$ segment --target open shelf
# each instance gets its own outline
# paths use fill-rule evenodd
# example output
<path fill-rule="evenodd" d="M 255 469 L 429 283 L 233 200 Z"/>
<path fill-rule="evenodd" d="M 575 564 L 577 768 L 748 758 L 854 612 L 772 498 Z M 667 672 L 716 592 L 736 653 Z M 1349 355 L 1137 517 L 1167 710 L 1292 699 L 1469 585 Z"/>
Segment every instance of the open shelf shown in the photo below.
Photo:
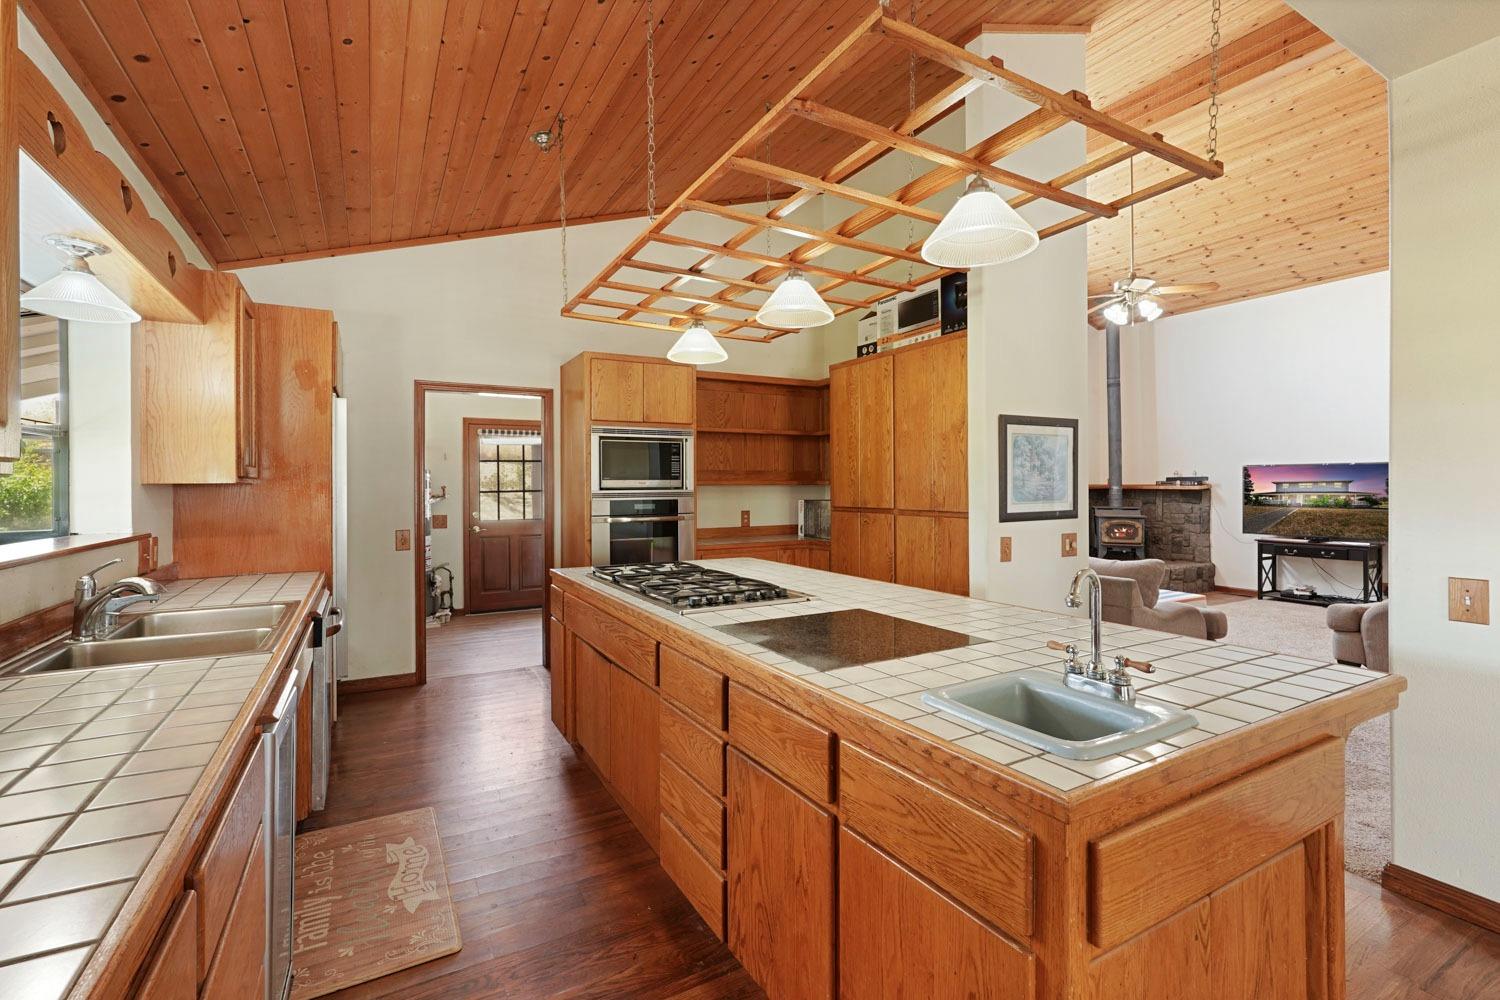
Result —
<path fill-rule="evenodd" d="M 731 434 L 762 435 L 792 437 L 829 437 L 829 430 L 804 430 L 782 429 L 700 427 L 696 432 L 700 434 Z"/>

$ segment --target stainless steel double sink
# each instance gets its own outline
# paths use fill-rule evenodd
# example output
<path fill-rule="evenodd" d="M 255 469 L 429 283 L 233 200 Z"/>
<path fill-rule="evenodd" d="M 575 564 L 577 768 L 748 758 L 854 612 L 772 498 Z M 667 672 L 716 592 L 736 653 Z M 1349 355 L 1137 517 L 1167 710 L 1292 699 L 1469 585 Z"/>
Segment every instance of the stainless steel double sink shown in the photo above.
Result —
<path fill-rule="evenodd" d="M 211 608 L 153 611 L 128 616 L 103 639 L 85 642 L 56 641 L 0 665 L 0 676 L 117 666 L 269 651 L 274 644 L 278 631 L 294 606 L 288 602 Z"/>

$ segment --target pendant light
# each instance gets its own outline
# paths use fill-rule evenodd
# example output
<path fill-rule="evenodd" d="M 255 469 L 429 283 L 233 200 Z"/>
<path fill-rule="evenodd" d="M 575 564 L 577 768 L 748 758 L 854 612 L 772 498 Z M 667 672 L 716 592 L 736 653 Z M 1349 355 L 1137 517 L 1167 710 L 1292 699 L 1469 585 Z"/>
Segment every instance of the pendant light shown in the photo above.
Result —
<path fill-rule="evenodd" d="M 667 353 L 668 360 L 679 363 L 697 365 L 716 364 L 727 360 L 728 354 L 701 320 L 694 320 Z"/>
<path fill-rule="evenodd" d="M 983 177 L 975 173 L 970 179 L 964 193 L 925 241 L 921 250 L 922 259 L 935 266 L 951 268 L 972 268 L 1013 261 L 1032 251 L 1039 244 L 1039 236 L 1035 229 L 1001 197 Z"/>
<path fill-rule="evenodd" d="M 834 314 L 799 269 L 791 269 L 756 313 L 756 321 L 763 325 L 781 329 L 801 329 L 821 326 L 832 322 Z"/>
<path fill-rule="evenodd" d="M 65 253 L 69 258 L 60 273 L 22 295 L 20 301 L 22 308 L 63 320 L 131 324 L 141 321 L 142 317 L 100 281 L 87 263 L 87 257 L 110 253 L 109 247 L 86 240 L 59 235 L 45 237 L 46 244 Z"/>

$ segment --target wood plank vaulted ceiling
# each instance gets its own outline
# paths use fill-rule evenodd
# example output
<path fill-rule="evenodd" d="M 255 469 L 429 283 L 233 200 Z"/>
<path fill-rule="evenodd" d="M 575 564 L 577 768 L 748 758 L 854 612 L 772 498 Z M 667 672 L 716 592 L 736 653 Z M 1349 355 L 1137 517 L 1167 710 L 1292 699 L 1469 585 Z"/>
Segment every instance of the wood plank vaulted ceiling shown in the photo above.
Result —
<path fill-rule="evenodd" d="M 22 0 L 24 9 L 214 263 L 234 266 L 551 225 L 558 220 L 556 157 L 542 155 L 527 138 L 562 111 L 568 119 L 569 221 L 640 215 L 644 205 L 644 3 L 603 0 Z M 1386 267 L 1386 100 L 1383 80 L 1277 0 L 1222 0 L 1225 82 L 1219 151 L 1227 176 L 1146 202 L 1137 215 L 1137 270 L 1171 283 L 1219 281 L 1220 292 L 1175 300 L 1176 312 Z M 680 192 L 873 6 L 871 0 L 657 0 L 658 205 Z M 1198 151 L 1206 138 L 1208 0 L 920 0 L 918 24 L 962 44 L 989 24 L 1092 25 L 1087 44 L 1087 90 L 1095 106 Z M 820 100 L 875 121 L 895 124 L 906 111 L 905 59 L 892 57 L 858 64 Z M 810 125 L 785 127 L 774 138 L 773 161 L 817 174 L 856 145 Z M 1125 272 L 1126 216 L 1089 226 L 1091 293 Z M 714 192 L 726 202 L 763 198 L 760 181 L 737 177 Z M 1128 181 L 1121 168 L 1090 181 L 1090 197 L 1116 198 Z M 918 99 L 952 80 L 951 71 L 922 63 Z M 911 7 L 897 0 L 892 13 L 907 18 Z"/>

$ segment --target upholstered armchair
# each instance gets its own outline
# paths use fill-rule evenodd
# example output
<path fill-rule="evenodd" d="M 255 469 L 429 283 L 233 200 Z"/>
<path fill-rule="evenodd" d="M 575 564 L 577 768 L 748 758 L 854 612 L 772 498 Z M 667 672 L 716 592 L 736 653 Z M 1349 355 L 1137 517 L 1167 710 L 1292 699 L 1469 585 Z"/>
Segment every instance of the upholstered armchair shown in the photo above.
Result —
<path fill-rule="evenodd" d="M 1089 565 L 1101 578 L 1104 620 L 1111 622 L 1172 633 L 1198 639 L 1215 640 L 1224 638 L 1228 630 L 1227 618 L 1224 613 L 1193 604 L 1173 602 L 1157 603 L 1166 571 L 1166 564 L 1160 560 L 1108 560 L 1090 558 Z"/>
<path fill-rule="evenodd" d="M 1361 665 L 1378 672 L 1389 672 L 1388 633 L 1388 600 L 1370 604 L 1334 604 L 1327 607 L 1326 622 L 1333 633 L 1332 640 L 1334 658 L 1339 662 L 1351 665 Z"/>

